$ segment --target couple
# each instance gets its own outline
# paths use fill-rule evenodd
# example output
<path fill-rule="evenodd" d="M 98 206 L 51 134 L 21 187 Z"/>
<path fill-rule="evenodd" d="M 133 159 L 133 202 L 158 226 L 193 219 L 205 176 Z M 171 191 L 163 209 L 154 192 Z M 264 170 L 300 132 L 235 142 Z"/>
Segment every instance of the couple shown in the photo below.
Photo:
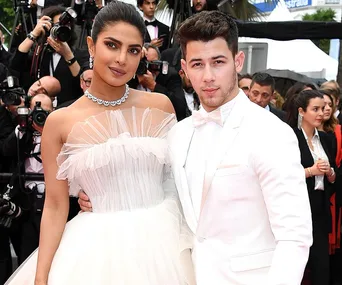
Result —
<path fill-rule="evenodd" d="M 237 85 L 237 73 L 242 69 L 244 56 L 238 49 L 238 31 L 233 19 L 219 12 L 202 12 L 186 20 L 179 29 L 178 36 L 184 56 L 182 67 L 200 98 L 203 109 L 176 125 L 173 107 L 166 96 L 129 89 L 125 84 L 133 77 L 141 57 L 145 27 L 142 19 L 132 6 L 114 0 L 99 12 L 95 19 L 88 45 L 93 61 L 93 80 L 87 93 L 72 105 L 52 113 L 48 119 L 43 133 L 42 150 L 47 190 L 41 228 L 40 247 L 11 278 L 7 284 L 64 285 L 72 284 L 183 285 L 187 284 L 210 285 L 240 285 L 244 284 L 259 285 L 298 285 L 301 281 L 312 239 L 311 215 L 297 141 L 291 129 L 277 118 L 249 101 Z M 91 202 L 92 211 L 79 214 L 65 226 L 68 210 L 68 194 L 77 195 L 82 188 Z"/>

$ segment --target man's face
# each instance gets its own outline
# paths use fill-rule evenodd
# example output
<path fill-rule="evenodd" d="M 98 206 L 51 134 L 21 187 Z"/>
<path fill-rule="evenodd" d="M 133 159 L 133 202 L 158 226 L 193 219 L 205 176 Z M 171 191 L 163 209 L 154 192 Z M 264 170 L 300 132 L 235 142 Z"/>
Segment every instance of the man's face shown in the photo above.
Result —
<path fill-rule="evenodd" d="M 240 80 L 238 84 L 240 89 L 242 89 L 247 96 L 249 96 L 250 87 L 252 80 L 249 78 L 244 78 Z"/>
<path fill-rule="evenodd" d="M 226 41 L 222 38 L 217 38 L 208 42 L 198 41 L 191 41 L 187 43 L 186 50 L 186 56 L 185 60 L 182 60 L 182 68 L 190 80 L 194 89 L 198 95 L 202 106 L 209 112 L 218 108 L 233 98 L 238 94 L 237 73 L 242 70 L 244 59 L 244 54 L 241 52 L 234 56 L 228 47 Z"/>
<path fill-rule="evenodd" d="M 273 96 L 273 94 L 271 86 L 262 86 L 256 83 L 254 83 L 251 87 L 249 94 L 249 99 L 253 102 L 264 108 L 269 104 Z"/>
<path fill-rule="evenodd" d="M 146 59 L 149 61 L 152 61 L 159 60 L 158 54 L 156 50 L 153 48 L 148 48 L 147 51 L 146 55 Z"/>
<path fill-rule="evenodd" d="M 90 87 L 93 75 L 93 70 L 87 70 L 85 71 L 84 71 L 80 78 L 80 84 L 83 91 L 84 92 Z"/>
<path fill-rule="evenodd" d="M 28 91 L 28 95 L 33 97 L 34 96 L 38 94 L 44 94 L 48 95 L 48 91 L 46 87 L 47 87 L 45 83 L 47 83 L 47 80 L 39 79 L 37 81 L 32 84 Z"/>
<path fill-rule="evenodd" d="M 156 1 L 154 0 L 144 0 L 142 5 L 140 7 L 145 17 L 149 19 L 152 19 L 154 16 L 156 8 Z"/>
<path fill-rule="evenodd" d="M 193 6 L 196 12 L 199 12 L 205 9 L 206 7 L 207 1 L 205 0 L 192 0 Z"/>

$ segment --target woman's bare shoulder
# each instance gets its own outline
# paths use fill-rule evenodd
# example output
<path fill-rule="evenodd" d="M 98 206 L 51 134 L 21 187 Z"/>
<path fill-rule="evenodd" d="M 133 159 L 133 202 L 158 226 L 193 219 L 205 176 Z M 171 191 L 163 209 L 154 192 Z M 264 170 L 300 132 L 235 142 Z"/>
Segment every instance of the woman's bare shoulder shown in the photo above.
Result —
<path fill-rule="evenodd" d="M 134 94 L 140 99 L 138 99 L 140 104 L 147 108 L 155 108 L 163 111 L 167 113 L 175 113 L 175 111 L 172 104 L 170 100 L 166 95 L 159 93 L 134 90 Z"/>

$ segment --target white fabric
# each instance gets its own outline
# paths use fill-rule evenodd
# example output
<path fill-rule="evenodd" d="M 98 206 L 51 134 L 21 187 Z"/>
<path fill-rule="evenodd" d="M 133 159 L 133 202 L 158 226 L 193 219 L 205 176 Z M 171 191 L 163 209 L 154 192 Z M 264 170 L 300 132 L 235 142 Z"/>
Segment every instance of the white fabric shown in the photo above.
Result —
<path fill-rule="evenodd" d="M 194 103 L 194 97 L 193 93 L 188 93 L 184 90 L 185 97 L 187 104 L 188 107 L 191 112 L 195 110 Z"/>
<path fill-rule="evenodd" d="M 217 144 L 213 147 L 206 147 L 206 154 L 198 153 L 196 157 L 192 156 L 189 151 L 190 143 L 201 144 L 194 136 L 195 131 L 191 117 L 184 119 L 175 126 L 168 135 L 174 176 L 185 217 L 190 228 L 196 235 L 193 254 L 197 285 L 219 284 L 240 285 L 300 285 L 312 242 L 312 226 L 310 205 L 305 180 L 304 170 L 301 164 L 297 138 L 291 128 L 269 112 L 253 103 L 240 90 L 234 106 L 227 119 L 220 134 L 215 137 Z M 203 186 L 196 188 L 196 192 L 209 189 L 198 221 L 192 203 L 190 188 L 194 186 L 188 184 L 185 165 L 194 160 L 202 159 L 203 155 L 208 157 Z M 193 176 L 202 179 L 202 173 L 196 173 L 196 167 Z"/>
<path fill-rule="evenodd" d="M 321 159 L 326 161 L 329 162 L 329 160 L 320 141 L 320 137 L 319 136 L 318 131 L 315 127 L 315 132 L 312 138 L 312 145 L 314 149 L 313 150 L 309 147 L 309 143 L 308 146 L 309 148 L 314 161 L 314 164 L 317 160 Z M 314 189 L 317 190 L 323 190 L 324 192 L 324 175 L 316 175 L 315 178 L 315 185 Z M 303 128 L 302 130 L 303 134 L 308 144 L 308 137 Z"/>
<path fill-rule="evenodd" d="M 49 66 L 50 76 L 54 76 L 54 71 L 55 71 L 58 64 L 61 58 L 61 55 L 55 52 L 55 54 L 54 52 L 52 56 L 53 62 L 53 71 L 52 68 L 51 63 Z"/>
<path fill-rule="evenodd" d="M 201 185 L 203 185 L 204 174 L 206 169 L 206 162 L 209 157 L 208 156 L 209 152 L 206 150 L 210 149 L 215 148 L 217 144 L 217 140 L 223 128 L 214 122 L 209 122 L 195 129 L 193 138 L 190 144 L 188 157 L 187 157 L 185 169 L 187 177 L 192 204 L 194 209 L 197 220 L 198 220 L 200 213 L 200 208 L 202 196 L 202 192 Z M 227 103 L 220 108 L 222 118 L 224 123 L 234 105 L 235 99 Z M 201 107 L 199 112 L 206 113 L 205 109 Z"/>
<path fill-rule="evenodd" d="M 148 32 L 151 39 L 151 40 L 159 38 L 158 37 L 158 26 L 154 27 L 153 25 L 149 25 L 147 26 L 146 27 L 146 28 Z M 157 20 L 154 18 L 151 20 L 150 20 L 145 17 L 143 17 L 144 21 L 151 22 Z"/>
<path fill-rule="evenodd" d="M 22 138 L 24 134 L 24 132 L 20 131 L 19 128 L 21 126 L 18 125 L 15 129 L 15 134 L 18 139 L 19 137 L 19 140 L 22 139 Z"/>
<path fill-rule="evenodd" d="M 57 159 L 59 167 L 57 179 L 68 179 L 70 186 L 70 195 L 76 195 L 81 187 L 86 192 L 92 202 L 93 212 L 80 214 L 67 224 L 60 244 L 54 258 L 49 276 L 48 285 L 100 285 L 116 285 L 120 284 L 135 285 L 179 285 L 190 284 L 192 264 L 186 257 L 191 255 L 181 253 L 191 247 L 191 234 L 183 220 L 173 179 L 171 177 L 166 136 L 167 132 L 176 122 L 175 116 L 156 109 L 139 109 L 134 107 L 130 109 L 104 112 L 89 118 L 84 122 L 76 123 L 73 128 Z M 35 253 L 20 269 L 9 284 L 32 285 L 34 278 L 37 254 Z M 182 268 L 188 268 L 189 272 L 185 274 Z"/>
<path fill-rule="evenodd" d="M 270 111 L 270 109 L 269 105 L 266 105 L 265 110 Z"/>
<path fill-rule="evenodd" d="M 36 173 L 43 174 L 44 172 L 43 168 L 43 164 L 33 157 L 30 157 L 25 160 L 25 172 L 28 173 Z M 43 193 L 45 190 L 45 183 L 42 181 L 35 181 L 25 180 L 25 187 L 29 187 L 31 190 L 33 185 L 37 185 L 37 186 L 39 193 Z M 40 152 L 41 148 L 41 137 L 40 135 L 38 136 L 34 136 L 33 138 L 33 142 L 35 146 L 31 154 L 38 153 Z M 41 155 L 36 155 L 40 158 L 41 158 Z"/>

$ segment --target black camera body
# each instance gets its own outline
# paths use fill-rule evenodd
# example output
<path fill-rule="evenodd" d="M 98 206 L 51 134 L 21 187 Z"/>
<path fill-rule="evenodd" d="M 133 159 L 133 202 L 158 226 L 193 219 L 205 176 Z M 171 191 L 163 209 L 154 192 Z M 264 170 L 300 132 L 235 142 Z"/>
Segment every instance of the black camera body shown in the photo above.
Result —
<path fill-rule="evenodd" d="M 33 129 L 32 125 L 33 125 L 34 122 L 37 126 L 43 127 L 49 114 L 49 112 L 41 108 L 41 102 L 37 101 L 35 106 L 34 109 L 30 111 L 29 108 L 25 107 L 19 107 L 17 110 L 19 127 L 20 131 L 27 131 L 27 129 Z"/>
<path fill-rule="evenodd" d="M 25 100 L 26 94 L 24 90 L 24 89 L 19 86 L 19 82 L 18 78 L 11 76 L 10 76 L 1 83 L 0 84 L 0 98 L 5 105 L 13 105 L 17 106 L 21 104 L 23 97 Z"/>
<path fill-rule="evenodd" d="M 72 21 L 77 17 L 77 13 L 71 8 L 70 7 L 66 9 L 66 10 L 60 17 L 59 22 L 53 25 L 50 31 L 45 30 L 47 36 L 51 35 L 52 38 L 61 42 L 66 42 L 70 40 L 72 35 L 71 24 Z"/>
<path fill-rule="evenodd" d="M 152 61 L 147 61 L 146 58 L 143 58 L 139 63 L 136 73 L 138 75 L 142 75 L 147 73 L 147 69 L 148 70 L 152 73 L 160 72 L 163 74 L 168 74 L 168 65 L 169 65 L 167 61 L 162 61 L 158 60 Z"/>

